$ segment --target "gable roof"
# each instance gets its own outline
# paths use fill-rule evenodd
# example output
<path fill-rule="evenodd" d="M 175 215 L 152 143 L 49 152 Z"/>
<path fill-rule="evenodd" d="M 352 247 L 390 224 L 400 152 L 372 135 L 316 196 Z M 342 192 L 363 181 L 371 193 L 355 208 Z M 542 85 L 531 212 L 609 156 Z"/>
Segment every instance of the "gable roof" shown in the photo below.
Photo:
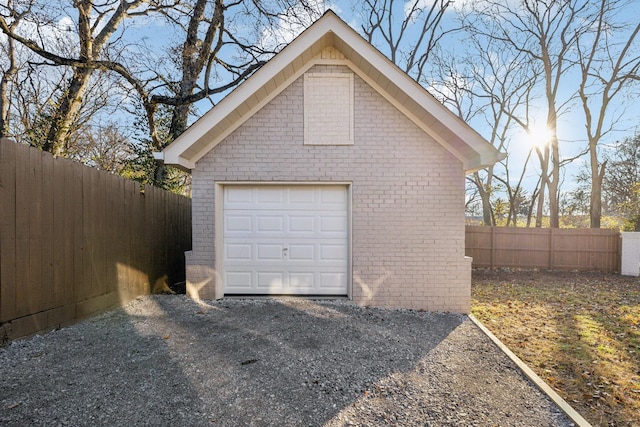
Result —
<path fill-rule="evenodd" d="M 158 159 L 185 169 L 193 169 L 196 162 L 306 71 L 316 64 L 334 64 L 345 65 L 370 85 L 424 131 L 462 162 L 465 171 L 469 173 L 494 164 L 505 157 L 473 129 L 446 108 L 422 87 L 363 38 L 332 11 L 327 11 L 323 16 L 303 32 L 287 46 L 192 125 L 160 153 L 156 153 Z"/>

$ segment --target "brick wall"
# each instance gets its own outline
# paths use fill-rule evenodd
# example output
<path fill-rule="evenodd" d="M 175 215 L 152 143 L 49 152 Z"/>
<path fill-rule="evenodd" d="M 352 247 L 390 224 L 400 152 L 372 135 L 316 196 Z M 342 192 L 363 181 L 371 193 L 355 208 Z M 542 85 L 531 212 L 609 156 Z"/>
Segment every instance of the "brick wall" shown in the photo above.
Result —
<path fill-rule="evenodd" d="M 357 304 L 457 312 L 469 312 L 471 261 L 464 258 L 464 173 L 461 163 L 415 125 L 356 75 L 354 82 L 355 110 L 354 146 L 304 146 L 303 77 L 297 80 L 200 160 L 193 171 L 193 250 L 187 257 L 187 276 L 190 292 L 204 298 L 222 297 L 221 286 L 216 287 L 215 270 L 215 181 L 295 181 L 352 182 L 352 298 Z M 309 72 L 350 72 L 346 67 L 316 65 Z"/>

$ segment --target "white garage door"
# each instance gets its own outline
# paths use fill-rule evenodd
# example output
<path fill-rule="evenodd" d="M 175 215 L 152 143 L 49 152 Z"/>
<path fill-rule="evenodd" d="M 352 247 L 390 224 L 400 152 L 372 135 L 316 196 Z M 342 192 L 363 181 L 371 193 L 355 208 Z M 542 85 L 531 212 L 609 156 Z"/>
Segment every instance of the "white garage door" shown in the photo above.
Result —
<path fill-rule="evenodd" d="M 288 294 L 311 295 L 346 295 L 348 283 L 348 218 L 347 211 L 348 199 L 346 186 L 327 185 L 317 186 L 261 186 L 225 186 L 224 191 L 223 215 L 224 219 L 224 242 L 223 269 L 225 294 Z"/>

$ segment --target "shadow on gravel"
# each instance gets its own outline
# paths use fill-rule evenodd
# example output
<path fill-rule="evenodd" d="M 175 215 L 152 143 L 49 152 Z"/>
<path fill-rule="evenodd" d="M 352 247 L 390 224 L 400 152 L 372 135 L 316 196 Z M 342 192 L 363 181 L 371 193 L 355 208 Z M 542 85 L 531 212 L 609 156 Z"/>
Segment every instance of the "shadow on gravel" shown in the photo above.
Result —
<path fill-rule="evenodd" d="M 241 426 L 254 425 L 292 426 L 377 425 L 568 425 L 544 396 L 540 395 L 465 316 L 362 308 L 345 301 L 315 301 L 300 299 L 266 300 L 230 300 L 197 303 L 184 296 L 156 296 L 137 299 L 125 307 L 51 334 L 15 343 L 0 353 L 0 425 L 189 425 Z"/>
<path fill-rule="evenodd" d="M 69 327 L 40 336 L 15 341 L 0 351 L 0 426 L 77 426 L 210 425 L 202 411 L 197 391 L 183 374 L 179 365 L 171 363 L 172 356 L 162 335 L 140 331 L 139 325 L 162 323 L 156 315 L 139 317 L 131 316 L 119 309 L 92 318 Z"/>
<path fill-rule="evenodd" d="M 228 300 L 198 307 L 194 315 L 194 305 L 175 305 L 173 300 L 161 299 L 158 303 L 173 316 L 175 340 L 182 342 L 171 353 L 198 390 L 203 403 L 213 409 L 210 420 L 219 425 L 244 425 L 248 423 L 276 425 L 322 425 L 362 395 L 378 380 L 394 372 L 410 370 L 464 320 L 463 316 L 426 314 L 421 318 L 410 312 L 386 311 L 359 308 L 347 303 L 320 302 L 298 299 L 272 300 Z M 182 346 L 190 355 L 178 354 Z M 425 317 L 432 317 L 432 321 L 425 322 Z"/>

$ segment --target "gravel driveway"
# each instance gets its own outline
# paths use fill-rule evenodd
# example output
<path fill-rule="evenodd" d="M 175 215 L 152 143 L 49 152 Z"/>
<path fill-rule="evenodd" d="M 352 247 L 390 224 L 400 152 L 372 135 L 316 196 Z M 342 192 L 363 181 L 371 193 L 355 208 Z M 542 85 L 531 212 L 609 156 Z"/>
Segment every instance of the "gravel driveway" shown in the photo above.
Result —
<path fill-rule="evenodd" d="M 227 300 L 197 303 L 184 296 L 150 296 L 139 298 L 124 307 L 49 334 L 15 342 L 0 350 L 0 425 L 132 426 L 136 425 L 173 426 L 264 426 L 377 426 L 384 425 L 413 426 L 572 426 L 562 412 L 525 377 L 466 316 L 358 307 L 346 301 L 290 299 Z"/>

